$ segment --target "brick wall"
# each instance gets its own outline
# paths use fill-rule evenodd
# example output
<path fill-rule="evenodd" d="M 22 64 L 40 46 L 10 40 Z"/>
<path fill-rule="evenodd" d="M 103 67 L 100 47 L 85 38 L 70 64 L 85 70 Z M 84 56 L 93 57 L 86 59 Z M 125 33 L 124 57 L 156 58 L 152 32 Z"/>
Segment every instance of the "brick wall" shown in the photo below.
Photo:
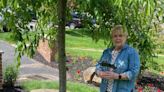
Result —
<path fill-rule="evenodd" d="M 37 49 L 38 53 L 47 61 L 50 62 L 55 60 L 55 53 L 57 52 L 56 47 L 56 45 L 50 48 L 49 43 L 48 45 L 48 40 L 46 39 L 42 39 L 40 40 L 39 41 L 39 45 Z"/>
<path fill-rule="evenodd" d="M 1 50 L 0 53 L 0 89 L 2 89 L 3 85 L 3 76 L 2 73 L 3 75 L 2 68 L 2 56 L 3 52 Z"/>

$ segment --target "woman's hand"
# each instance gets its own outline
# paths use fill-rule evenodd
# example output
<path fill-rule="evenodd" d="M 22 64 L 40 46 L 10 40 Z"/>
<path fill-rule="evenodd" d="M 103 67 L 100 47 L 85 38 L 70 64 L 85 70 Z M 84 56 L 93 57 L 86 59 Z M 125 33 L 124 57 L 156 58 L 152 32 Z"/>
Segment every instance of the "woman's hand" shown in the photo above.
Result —
<path fill-rule="evenodd" d="M 106 71 L 99 71 L 98 74 L 99 77 L 104 78 L 106 77 L 104 76 L 108 76 L 108 72 Z"/>
<path fill-rule="evenodd" d="M 109 79 L 118 79 L 119 76 L 120 75 L 112 71 L 107 71 L 107 75 L 104 76 L 104 78 Z"/>
<path fill-rule="evenodd" d="M 111 70 L 107 71 L 98 71 L 98 76 L 102 78 L 109 79 L 118 79 L 119 74 L 116 73 Z"/>

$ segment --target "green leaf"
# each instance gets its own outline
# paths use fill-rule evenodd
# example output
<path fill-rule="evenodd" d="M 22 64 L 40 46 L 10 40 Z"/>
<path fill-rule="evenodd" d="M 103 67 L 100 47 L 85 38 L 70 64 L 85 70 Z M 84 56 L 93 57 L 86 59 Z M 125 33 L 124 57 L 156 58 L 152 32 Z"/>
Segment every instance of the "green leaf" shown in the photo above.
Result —
<path fill-rule="evenodd" d="M 132 2 L 133 1 L 135 0 L 128 0 L 128 4 L 129 6 Z"/>
<path fill-rule="evenodd" d="M 3 7 L 6 7 L 7 5 L 7 0 L 2 0 Z"/>
<path fill-rule="evenodd" d="M 17 0 L 13 0 L 13 8 L 17 9 L 19 7 L 18 2 Z"/>

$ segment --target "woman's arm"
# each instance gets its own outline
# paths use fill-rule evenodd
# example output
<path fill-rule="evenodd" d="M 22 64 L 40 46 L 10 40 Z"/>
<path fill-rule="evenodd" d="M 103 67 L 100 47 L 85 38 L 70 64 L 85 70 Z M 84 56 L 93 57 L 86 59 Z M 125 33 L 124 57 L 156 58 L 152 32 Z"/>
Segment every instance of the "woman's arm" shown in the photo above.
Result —
<path fill-rule="evenodd" d="M 119 74 L 112 71 L 108 71 L 108 72 L 109 73 L 104 76 L 103 77 L 107 79 L 117 79 L 126 80 L 130 80 L 136 78 L 139 72 L 140 68 L 140 62 L 138 53 L 134 50 L 133 49 L 132 53 L 130 53 L 128 57 L 129 57 L 129 61 L 127 62 L 129 62 L 128 66 L 128 70 L 126 72 Z M 103 75 L 104 75 L 101 71 L 99 74 L 100 76 Z"/>
<path fill-rule="evenodd" d="M 105 50 L 104 50 L 102 55 L 100 59 L 97 63 L 96 66 L 96 70 L 95 71 L 97 76 L 102 77 L 100 78 L 104 78 L 105 75 L 107 75 L 105 71 L 103 71 L 103 67 L 101 65 L 105 52 L 106 54 L 107 49 Z"/>
<path fill-rule="evenodd" d="M 129 63 L 128 70 L 122 74 L 123 76 L 123 78 L 127 79 L 124 77 L 127 77 L 129 81 L 130 80 L 136 78 L 139 73 L 140 67 L 140 62 L 138 53 L 134 50 L 133 49 L 132 53 L 129 54 L 129 62 L 128 60 Z"/>

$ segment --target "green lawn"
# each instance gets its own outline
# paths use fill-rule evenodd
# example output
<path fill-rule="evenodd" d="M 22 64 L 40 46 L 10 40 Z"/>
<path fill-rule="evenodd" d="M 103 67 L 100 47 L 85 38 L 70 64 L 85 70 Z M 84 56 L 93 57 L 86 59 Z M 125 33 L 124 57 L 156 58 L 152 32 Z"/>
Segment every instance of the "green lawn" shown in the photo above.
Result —
<path fill-rule="evenodd" d="M 66 53 L 69 53 L 74 56 L 79 56 L 90 57 L 94 59 L 99 60 L 100 56 L 101 56 L 102 52 L 98 51 L 93 51 L 87 50 L 83 49 L 85 50 L 81 49 L 76 49 L 66 48 Z"/>
<path fill-rule="evenodd" d="M 157 64 L 164 64 L 164 54 L 163 56 L 159 56 L 155 58 L 153 59 L 159 63 Z"/>
<path fill-rule="evenodd" d="M 106 45 L 105 45 L 103 40 L 101 39 L 97 42 L 93 41 L 92 37 L 91 39 L 91 33 L 90 35 L 89 31 L 85 30 L 78 30 L 70 31 L 72 30 L 67 30 L 66 33 L 66 52 L 69 53 L 74 56 L 81 56 L 92 57 L 94 59 L 98 60 L 100 57 L 102 53 L 102 50 L 106 48 Z"/>
<path fill-rule="evenodd" d="M 163 54 L 164 56 L 164 48 L 162 49 L 157 49 L 157 51 L 159 54 Z"/>
<path fill-rule="evenodd" d="M 26 81 L 22 83 L 23 88 L 29 92 L 32 90 L 37 89 L 59 89 L 59 85 L 58 82 L 54 81 L 40 81 L 35 80 L 31 81 Z M 67 82 L 67 90 L 70 92 L 98 92 L 98 88 L 97 87 L 89 86 L 87 85 L 89 84 L 85 84 L 74 82 Z"/>
<path fill-rule="evenodd" d="M 91 37 L 85 36 L 75 36 L 68 34 L 66 34 L 66 39 L 69 39 L 67 40 L 66 41 L 66 47 L 69 48 L 91 48 L 98 49 L 102 49 L 106 47 L 104 44 L 104 41 L 103 40 L 99 40 L 98 42 L 93 41 Z"/>
<path fill-rule="evenodd" d="M 14 42 L 14 38 L 13 40 L 11 35 L 13 34 L 10 32 L 6 32 L 4 33 L 0 32 L 0 40 L 8 41 L 9 43 L 13 43 Z"/>

